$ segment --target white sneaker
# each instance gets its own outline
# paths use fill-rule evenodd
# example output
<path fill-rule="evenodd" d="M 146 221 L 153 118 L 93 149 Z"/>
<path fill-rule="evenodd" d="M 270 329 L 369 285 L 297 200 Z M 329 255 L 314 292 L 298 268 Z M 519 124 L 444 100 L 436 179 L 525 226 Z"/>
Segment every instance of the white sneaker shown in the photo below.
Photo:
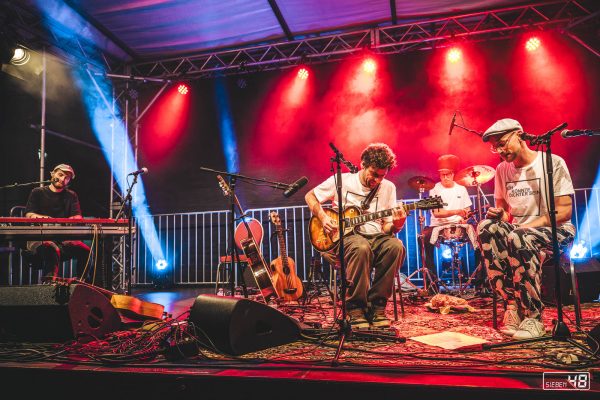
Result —
<path fill-rule="evenodd" d="M 508 336 L 513 336 L 517 331 L 522 321 L 518 314 L 517 309 L 515 304 L 509 304 L 504 314 L 502 326 L 499 330 L 502 333 Z"/>
<path fill-rule="evenodd" d="M 545 328 L 542 322 L 536 319 L 532 318 L 525 318 L 521 324 L 519 325 L 518 329 L 513 336 L 514 339 L 527 339 L 541 337 L 545 335 Z"/>

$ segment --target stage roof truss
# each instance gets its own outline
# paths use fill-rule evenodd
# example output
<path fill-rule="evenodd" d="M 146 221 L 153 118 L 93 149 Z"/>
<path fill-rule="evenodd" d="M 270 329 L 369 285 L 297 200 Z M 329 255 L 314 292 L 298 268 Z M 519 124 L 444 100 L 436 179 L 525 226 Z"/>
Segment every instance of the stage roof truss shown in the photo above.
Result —
<path fill-rule="evenodd" d="M 557 29 L 565 31 L 571 27 L 580 27 L 592 22 L 596 13 L 592 13 L 578 1 L 567 0 L 522 5 L 493 10 L 407 22 L 395 25 L 330 34 L 323 36 L 318 35 L 296 40 L 262 44 L 239 49 L 221 50 L 132 64 L 132 71 L 135 75 L 171 79 L 188 80 L 292 67 L 304 63 L 320 63 L 334 61 L 353 55 L 358 55 L 366 51 L 382 54 L 395 54 L 419 50 L 430 50 L 437 47 L 445 47 L 457 41 L 482 41 L 508 38 L 516 34 L 537 29 Z"/>

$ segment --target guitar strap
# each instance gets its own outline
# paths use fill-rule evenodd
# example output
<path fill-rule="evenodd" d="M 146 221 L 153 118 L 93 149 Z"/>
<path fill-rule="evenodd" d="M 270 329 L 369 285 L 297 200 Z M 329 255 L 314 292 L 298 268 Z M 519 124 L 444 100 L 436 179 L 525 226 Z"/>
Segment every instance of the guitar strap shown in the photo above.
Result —
<path fill-rule="evenodd" d="M 361 203 L 361 208 L 365 211 L 369 209 L 370 205 L 370 204 L 378 191 L 380 184 L 378 184 L 367 196 Z"/>

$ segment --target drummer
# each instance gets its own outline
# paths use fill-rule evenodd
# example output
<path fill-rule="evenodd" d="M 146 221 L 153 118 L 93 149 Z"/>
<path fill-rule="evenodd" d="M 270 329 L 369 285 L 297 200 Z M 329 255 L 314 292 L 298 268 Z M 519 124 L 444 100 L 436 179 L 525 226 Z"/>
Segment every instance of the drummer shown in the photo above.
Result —
<path fill-rule="evenodd" d="M 434 245 L 430 241 L 433 229 L 437 226 L 465 223 L 469 213 L 472 203 L 466 188 L 454 181 L 454 174 L 457 170 L 459 163 L 459 158 L 451 154 L 446 154 L 438 157 L 437 164 L 440 180 L 429 192 L 429 196 L 440 196 L 445 204 L 442 209 L 438 209 L 432 210 L 430 225 L 423 229 L 423 236 L 425 251 L 425 264 L 431 275 L 431 279 L 435 282 L 439 280 L 435 271 L 434 256 Z"/>

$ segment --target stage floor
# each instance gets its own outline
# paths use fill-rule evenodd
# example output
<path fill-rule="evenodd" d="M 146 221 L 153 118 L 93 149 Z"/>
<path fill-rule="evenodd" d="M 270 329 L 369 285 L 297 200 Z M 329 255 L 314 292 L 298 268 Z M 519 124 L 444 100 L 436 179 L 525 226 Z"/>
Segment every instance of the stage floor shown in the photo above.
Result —
<path fill-rule="evenodd" d="M 451 311 L 446 315 L 425 306 L 426 298 L 404 296 L 404 316 L 398 303 L 398 319 L 385 339 L 363 339 L 352 335 L 345 341 L 338 365 L 331 366 L 340 339 L 333 317 L 333 303 L 325 291 L 306 304 L 289 303 L 272 306 L 302 322 L 305 328 L 302 340 L 240 356 L 228 356 L 202 347 L 198 355 L 167 360 L 163 354 L 155 352 L 171 334 L 156 338 L 148 335 L 149 328 L 130 332 L 128 336 L 114 334 L 105 340 L 83 344 L 2 344 L 0 366 L 3 381 L 18 384 L 25 393 L 39 392 L 43 386 L 26 384 L 33 379 L 41 385 L 63 383 L 90 393 L 109 395 L 114 390 L 121 394 L 142 395 L 153 398 L 166 395 L 203 394 L 205 398 L 257 398 L 273 392 L 288 398 L 372 397 L 376 393 L 386 397 L 409 394 L 454 396 L 475 395 L 497 398 L 515 397 L 534 398 L 589 396 L 600 393 L 600 362 L 569 343 L 550 339 L 542 342 L 488 349 L 454 349 L 466 340 L 479 340 L 494 344 L 509 341 L 492 327 L 491 298 L 465 296 L 472 310 Z M 188 288 L 163 291 L 135 289 L 132 296 L 164 305 L 167 312 L 180 321 L 185 321 L 190 308 L 199 294 L 211 293 L 213 288 Z M 590 390 L 565 392 L 544 390 L 544 372 L 550 380 L 548 372 L 589 373 L 591 379 Z M 600 303 L 582 304 L 582 333 L 576 332 L 573 306 L 563 306 L 564 319 L 575 338 L 586 348 L 591 348 L 584 334 L 600 324 Z M 544 315 L 546 328 L 552 327 L 557 315 L 556 307 L 548 307 Z M 426 344 L 420 340 L 437 339 L 431 334 L 441 334 L 437 343 Z M 388 302 L 388 316 L 394 319 L 393 304 Z M 498 304 L 498 320 L 504 310 Z M 558 381 L 566 377 L 554 375 Z"/>

